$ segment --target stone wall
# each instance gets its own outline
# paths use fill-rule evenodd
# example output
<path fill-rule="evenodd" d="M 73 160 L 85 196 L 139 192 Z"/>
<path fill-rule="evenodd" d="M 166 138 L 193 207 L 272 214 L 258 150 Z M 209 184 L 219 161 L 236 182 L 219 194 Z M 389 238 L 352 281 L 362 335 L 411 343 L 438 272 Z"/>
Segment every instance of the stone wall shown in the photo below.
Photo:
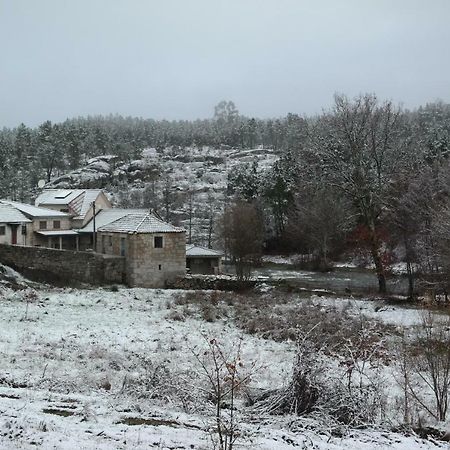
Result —
<path fill-rule="evenodd" d="M 80 283 L 87 283 L 97 285 L 125 282 L 125 258 L 109 256 L 93 253 L 35 247 L 15 246 L 0 244 L 0 262 L 15 269 L 29 277 L 38 281 L 46 281 L 64 285 L 76 285 Z"/>
<path fill-rule="evenodd" d="M 177 278 L 167 283 L 167 287 L 174 289 L 197 290 L 209 290 L 232 291 L 242 291 L 249 290 L 255 287 L 258 281 L 254 280 L 238 280 L 235 278 L 230 278 L 210 276 L 194 275 L 188 275 L 188 276 Z"/>

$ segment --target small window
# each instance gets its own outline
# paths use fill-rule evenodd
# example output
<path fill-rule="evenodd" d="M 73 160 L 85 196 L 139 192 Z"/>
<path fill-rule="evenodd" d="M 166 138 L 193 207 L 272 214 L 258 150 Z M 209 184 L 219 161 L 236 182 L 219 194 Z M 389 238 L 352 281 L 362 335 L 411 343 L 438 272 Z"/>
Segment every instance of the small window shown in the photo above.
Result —
<path fill-rule="evenodd" d="M 159 270 L 162 270 L 162 266 L 161 263 L 158 267 Z"/>
<path fill-rule="evenodd" d="M 112 236 L 108 236 L 108 243 L 111 248 L 113 244 L 112 237 Z"/>
<path fill-rule="evenodd" d="M 59 220 L 54 220 L 53 223 L 53 228 L 55 229 L 59 229 L 61 228 L 61 224 Z"/>
<path fill-rule="evenodd" d="M 6 227 L 4 226 L 0 226 L 0 235 L 5 235 L 6 233 Z"/>
<path fill-rule="evenodd" d="M 163 248 L 163 237 L 161 236 L 155 236 L 154 239 L 154 248 Z"/>
<path fill-rule="evenodd" d="M 21 231 L 22 235 L 26 235 L 27 233 L 27 229 L 26 225 L 24 225 L 21 227 Z"/>
<path fill-rule="evenodd" d="M 44 230 L 48 229 L 47 228 L 47 222 L 45 221 L 40 221 L 39 224 L 39 229 Z"/>

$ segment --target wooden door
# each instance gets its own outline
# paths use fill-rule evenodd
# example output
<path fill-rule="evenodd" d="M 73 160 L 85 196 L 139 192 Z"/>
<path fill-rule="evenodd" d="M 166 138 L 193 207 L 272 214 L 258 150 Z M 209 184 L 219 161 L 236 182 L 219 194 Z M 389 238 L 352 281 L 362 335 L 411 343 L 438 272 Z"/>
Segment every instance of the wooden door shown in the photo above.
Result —
<path fill-rule="evenodd" d="M 17 243 L 17 233 L 18 225 L 11 225 L 11 244 L 16 245 Z"/>

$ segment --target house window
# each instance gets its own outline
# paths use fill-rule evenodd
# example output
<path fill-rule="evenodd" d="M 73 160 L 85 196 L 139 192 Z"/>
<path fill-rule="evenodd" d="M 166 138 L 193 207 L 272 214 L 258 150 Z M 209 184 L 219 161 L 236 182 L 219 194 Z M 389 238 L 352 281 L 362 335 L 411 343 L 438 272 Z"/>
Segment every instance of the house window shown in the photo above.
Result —
<path fill-rule="evenodd" d="M 163 237 L 161 236 L 155 236 L 154 239 L 154 248 L 163 248 Z"/>
<path fill-rule="evenodd" d="M 111 248 L 113 245 L 112 236 L 108 236 L 108 243 Z"/>
<path fill-rule="evenodd" d="M 39 229 L 43 230 L 47 229 L 47 222 L 45 221 L 40 221 L 39 224 Z"/>
<path fill-rule="evenodd" d="M 26 235 L 27 233 L 27 229 L 26 225 L 22 225 L 21 230 L 22 235 Z"/>
<path fill-rule="evenodd" d="M 6 233 L 6 227 L 4 226 L 0 226 L 0 235 L 5 235 Z"/>
<path fill-rule="evenodd" d="M 162 270 L 162 266 L 161 263 L 158 267 L 159 270 Z"/>
<path fill-rule="evenodd" d="M 120 254 L 121 256 L 125 256 L 126 254 L 126 240 L 125 238 L 121 238 L 120 241 Z"/>
<path fill-rule="evenodd" d="M 61 224 L 59 220 L 54 220 L 53 223 L 53 228 L 55 229 L 59 229 L 61 228 Z"/>

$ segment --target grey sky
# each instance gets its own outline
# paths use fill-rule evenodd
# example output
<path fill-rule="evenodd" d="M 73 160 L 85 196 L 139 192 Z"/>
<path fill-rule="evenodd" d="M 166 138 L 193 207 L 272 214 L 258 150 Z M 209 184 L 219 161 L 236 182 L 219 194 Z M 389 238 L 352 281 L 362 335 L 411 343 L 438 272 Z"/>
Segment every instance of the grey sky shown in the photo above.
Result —
<path fill-rule="evenodd" d="M 311 114 L 329 106 L 336 91 L 352 96 L 362 92 L 372 92 L 410 107 L 439 99 L 450 102 L 450 0 L 114 0 L 0 0 L 0 126 L 15 126 L 22 122 L 34 126 L 46 120 L 59 121 L 72 116 L 114 113 L 152 118 L 185 119 L 210 117 L 215 104 L 224 99 L 233 100 L 242 114 L 259 117 L 280 116 L 290 112 Z"/>

